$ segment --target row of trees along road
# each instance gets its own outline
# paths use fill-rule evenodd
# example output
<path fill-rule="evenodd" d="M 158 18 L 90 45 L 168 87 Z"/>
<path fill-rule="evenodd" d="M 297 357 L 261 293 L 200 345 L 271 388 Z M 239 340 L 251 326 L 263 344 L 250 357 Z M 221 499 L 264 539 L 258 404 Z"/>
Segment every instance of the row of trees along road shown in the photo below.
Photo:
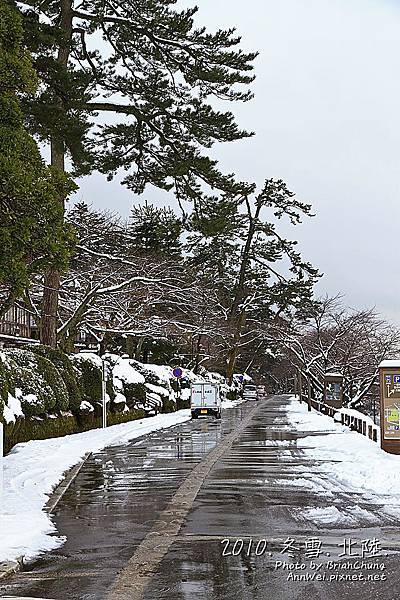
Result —
<path fill-rule="evenodd" d="M 20 115 L 8 125 L 26 137 L 32 149 L 20 161 L 29 177 L 34 177 L 33 157 L 43 170 L 33 184 L 30 200 L 6 207 L 15 190 L 3 189 L 2 202 L 8 211 L 8 222 L 2 222 L 2 236 L 11 223 L 26 218 L 29 235 L 16 253 L 8 239 L 8 265 L 1 265 L 0 282 L 5 304 L 22 294 L 38 320 L 42 342 L 53 347 L 59 342 L 68 347 L 83 323 L 100 337 L 108 332 L 165 335 L 167 325 L 183 335 L 195 335 L 199 351 L 207 337 L 207 351 L 220 360 L 230 379 L 239 356 L 254 360 L 251 352 L 263 353 L 271 322 L 287 317 L 310 301 L 317 272 L 278 231 L 277 225 L 281 217 L 288 217 L 294 225 L 310 213 L 310 206 L 300 203 L 281 180 L 268 179 L 262 189 L 223 173 L 209 152 L 215 142 L 229 142 L 252 136 L 238 127 L 231 112 L 216 110 L 214 101 L 249 101 L 254 54 L 241 51 L 234 29 L 212 33 L 194 26 L 197 9 L 176 10 L 173 0 L 86 1 L 56 0 L 16 2 L 2 0 L 2 41 L 7 65 L 1 72 L 1 87 Z M 181 208 L 180 216 L 148 206 L 136 210 L 129 227 L 109 215 L 95 213 L 80 205 L 64 220 L 65 203 L 78 178 L 98 170 L 110 179 L 122 169 L 125 173 L 122 183 L 139 195 L 151 185 L 174 194 Z M 37 228 L 34 213 L 45 223 L 49 236 L 41 235 L 36 257 L 31 245 Z M 50 147 L 51 164 L 48 168 L 41 162 L 33 136 Z M 48 176 L 52 185 L 47 194 L 48 201 L 35 202 L 34 195 Z M 22 60 L 25 69 L 31 73 L 25 82 L 11 53 Z M 149 234 L 156 222 L 162 246 Z M 2 180 L 13 186 L 6 164 Z M 10 23 L 15 27 L 16 35 L 8 39 Z M 18 283 L 10 266 L 18 264 Z M 6 157 L 9 151 L 6 141 L 1 150 Z M 42 210 L 39 206 L 49 206 L 48 217 Z M 72 245 L 70 232 L 74 229 L 76 238 Z M 71 253 L 70 270 L 65 267 Z"/>
<path fill-rule="evenodd" d="M 346 307 L 341 296 L 331 298 L 326 297 L 313 302 L 296 313 L 291 320 L 283 320 L 272 325 L 271 336 L 271 344 L 284 359 L 278 363 L 273 375 L 279 385 L 288 373 L 296 369 L 302 374 L 303 383 L 309 379 L 316 396 L 322 397 L 325 374 L 334 371 L 343 375 L 343 384 L 344 404 L 350 407 L 360 408 L 366 412 L 371 412 L 378 394 L 378 366 L 383 359 L 398 358 L 400 351 L 400 331 L 383 319 L 373 309 L 363 310 L 353 310 Z"/>

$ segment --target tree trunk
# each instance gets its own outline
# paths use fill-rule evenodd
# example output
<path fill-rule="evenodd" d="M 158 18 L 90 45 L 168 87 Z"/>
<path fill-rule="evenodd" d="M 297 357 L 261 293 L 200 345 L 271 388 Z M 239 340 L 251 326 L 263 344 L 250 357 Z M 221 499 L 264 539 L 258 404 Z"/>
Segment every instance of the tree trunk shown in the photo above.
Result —
<path fill-rule="evenodd" d="M 193 370 L 195 374 L 198 374 L 199 367 L 200 363 L 201 343 L 202 337 L 200 333 L 198 336 L 196 347 L 196 352 L 194 368 Z"/>
<path fill-rule="evenodd" d="M 49 269 L 45 276 L 43 296 L 42 310 L 40 334 L 40 339 L 41 343 L 55 348 L 57 344 L 58 304 L 60 277 L 59 272 L 55 269 Z"/>
<path fill-rule="evenodd" d="M 235 326 L 235 330 L 233 343 L 228 353 L 226 373 L 226 379 L 230 385 L 232 384 L 233 376 L 236 367 L 236 363 L 239 352 L 239 345 L 241 337 L 242 329 L 245 323 L 246 319 L 246 314 L 243 310 L 239 316 L 236 322 Z"/>
<path fill-rule="evenodd" d="M 44 282 L 40 336 L 41 343 L 55 348 L 57 343 L 58 306 L 60 281 L 60 274 L 58 270 L 51 267 L 45 275 Z M 72 35 L 72 0 L 61 0 L 60 5 L 60 27 L 63 33 L 63 37 L 58 48 L 57 61 L 60 66 L 66 69 L 68 64 L 70 49 L 70 43 Z M 63 172 L 65 171 L 65 151 L 64 144 L 60 141 L 53 138 L 51 141 L 51 165 Z M 59 200 L 63 207 L 65 206 L 65 198 L 60 198 Z M 59 104 L 63 103 L 60 97 Z"/>
<path fill-rule="evenodd" d="M 233 376 L 235 369 L 238 350 L 237 346 L 236 346 L 232 348 L 231 348 L 228 354 L 228 358 L 226 372 L 226 379 L 229 385 L 231 385 L 232 384 Z"/>
<path fill-rule="evenodd" d="M 41 321 L 40 336 L 41 343 L 56 349 L 57 343 L 58 307 L 60 280 L 60 274 L 58 270 L 54 268 L 50 268 L 45 275 L 44 284 Z M 51 142 L 51 164 L 64 172 L 65 167 L 64 154 L 64 150 L 63 145 L 53 140 Z M 60 201 L 64 208 L 64 198 L 60 198 Z"/>
<path fill-rule="evenodd" d="M 136 359 L 134 360 L 140 361 L 141 359 L 141 357 L 143 346 L 145 339 L 142 335 L 137 341 L 134 358 Z"/>

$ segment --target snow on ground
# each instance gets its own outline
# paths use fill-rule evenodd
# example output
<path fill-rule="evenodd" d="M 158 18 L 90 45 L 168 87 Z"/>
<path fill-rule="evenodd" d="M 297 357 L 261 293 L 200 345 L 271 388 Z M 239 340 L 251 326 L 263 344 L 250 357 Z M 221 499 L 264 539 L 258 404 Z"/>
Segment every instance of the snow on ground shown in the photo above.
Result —
<path fill-rule="evenodd" d="M 22 556 L 29 560 L 45 551 L 49 551 L 61 545 L 65 540 L 56 534 L 56 529 L 50 517 L 43 509 L 52 491 L 63 478 L 63 474 L 82 459 L 87 452 L 97 452 L 108 446 L 123 444 L 154 431 L 170 427 L 185 422 L 191 418 L 190 410 L 187 409 L 109 427 L 105 430 L 99 429 L 63 437 L 40 440 L 19 444 L 3 459 L 4 469 L 4 477 L 3 494 L 0 493 L 0 562 L 7 560 L 14 560 Z M 241 402 L 224 401 L 223 408 L 232 408 Z"/>
<path fill-rule="evenodd" d="M 56 548 L 63 543 L 63 538 L 54 535 L 55 527 L 49 515 L 42 510 L 51 492 L 62 479 L 65 472 L 81 460 L 87 452 L 96 452 L 108 446 L 122 444 L 154 431 L 179 424 L 190 419 L 190 410 L 182 410 L 174 413 L 164 414 L 110 427 L 67 436 L 18 444 L 4 459 L 4 479 L 2 503 L 0 503 L 0 561 L 13 560 L 23 555 L 28 559 L 37 555 L 41 552 Z"/>
<path fill-rule="evenodd" d="M 242 398 L 240 398 L 236 400 L 232 400 L 226 399 L 221 402 L 221 405 L 224 410 L 225 409 L 233 408 L 243 403 L 244 402 L 246 402 L 246 400 Z"/>
<path fill-rule="evenodd" d="M 326 524 L 354 527 L 367 522 L 379 524 L 379 514 L 384 519 L 391 517 L 400 522 L 400 456 L 385 453 L 376 442 L 337 423 L 332 418 L 313 411 L 308 413 L 307 406 L 293 399 L 288 408 L 289 424 L 298 431 L 306 433 L 306 437 L 300 439 L 297 444 L 299 449 L 318 463 L 305 484 L 304 479 L 285 481 L 289 485 L 294 485 L 312 490 L 337 502 L 336 506 L 307 508 L 299 513 L 299 518 L 309 520 L 317 525 Z M 356 493 L 360 502 L 370 504 L 373 514 L 359 506 L 347 507 L 342 511 L 342 503 L 339 495 Z M 301 468 L 303 477 L 305 471 Z"/>

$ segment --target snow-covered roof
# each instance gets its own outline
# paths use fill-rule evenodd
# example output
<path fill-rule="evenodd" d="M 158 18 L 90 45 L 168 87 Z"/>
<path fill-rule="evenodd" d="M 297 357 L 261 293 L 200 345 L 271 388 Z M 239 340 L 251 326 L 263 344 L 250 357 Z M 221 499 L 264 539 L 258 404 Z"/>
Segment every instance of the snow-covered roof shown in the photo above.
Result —
<path fill-rule="evenodd" d="M 386 360 L 382 361 L 379 365 L 380 368 L 400 368 L 400 359 L 389 359 L 391 360 Z"/>

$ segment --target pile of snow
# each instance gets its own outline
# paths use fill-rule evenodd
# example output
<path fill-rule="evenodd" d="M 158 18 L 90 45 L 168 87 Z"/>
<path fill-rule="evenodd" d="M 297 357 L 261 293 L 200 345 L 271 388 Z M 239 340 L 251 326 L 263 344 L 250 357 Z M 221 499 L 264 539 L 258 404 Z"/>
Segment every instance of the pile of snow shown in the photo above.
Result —
<path fill-rule="evenodd" d="M 87 361 L 94 365 L 95 366 L 100 369 L 102 369 L 102 361 L 101 357 L 96 354 L 92 352 L 80 352 L 82 353 L 75 354 L 71 356 L 71 360 L 74 362 L 78 363 L 83 361 Z"/>
<path fill-rule="evenodd" d="M 167 388 L 170 388 L 170 381 L 173 376 L 171 367 L 164 365 L 159 365 L 150 363 L 148 364 L 143 364 L 144 368 L 152 372 L 156 375 L 159 380 L 165 384 Z"/>
<path fill-rule="evenodd" d="M 338 409 L 337 414 L 339 415 L 343 414 L 344 415 L 348 415 L 353 418 L 356 419 L 360 419 L 366 422 L 367 426 L 371 426 L 378 431 L 378 437 L 380 432 L 380 427 L 374 423 L 373 419 L 367 415 L 364 414 L 357 410 L 349 408 L 340 408 L 342 409 Z"/>
<path fill-rule="evenodd" d="M 364 436 L 352 431 L 347 427 L 337 423 L 327 416 L 314 412 L 308 412 L 306 405 L 293 399 L 288 408 L 289 424 L 299 432 L 311 434 L 297 441 L 297 448 L 316 462 L 316 466 L 310 473 L 308 487 L 318 493 L 334 498 L 346 493 L 358 495 L 359 501 L 375 505 L 379 510 L 383 522 L 390 516 L 400 520 L 400 456 L 392 455 L 383 451 L 377 443 Z M 299 512 L 298 519 L 308 519 L 315 524 L 327 523 L 354 527 L 368 520 L 376 522 L 376 514 L 367 513 L 361 507 L 355 506 L 350 512 L 346 509 L 341 516 L 336 514 L 336 510 L 343 512 L 340 504 L 328 510 L 326 507 L 307 507 Z M 296 481 L 292 480 L 287 484 L 296 485 Z M 303 487 L 303 482 L 297 481 L 298 486 Z M 303 467 L 299 467 L 299 471 L 304 472 Z M 327 435 L 314 435 L 323 433 Z"/>
<path fill-rule="evenodd" d="M 84 411 L 93 412 L 94 410 L 92 404 L 87 401 L 83 400 L 80 405 L 80 409 Z"/>

